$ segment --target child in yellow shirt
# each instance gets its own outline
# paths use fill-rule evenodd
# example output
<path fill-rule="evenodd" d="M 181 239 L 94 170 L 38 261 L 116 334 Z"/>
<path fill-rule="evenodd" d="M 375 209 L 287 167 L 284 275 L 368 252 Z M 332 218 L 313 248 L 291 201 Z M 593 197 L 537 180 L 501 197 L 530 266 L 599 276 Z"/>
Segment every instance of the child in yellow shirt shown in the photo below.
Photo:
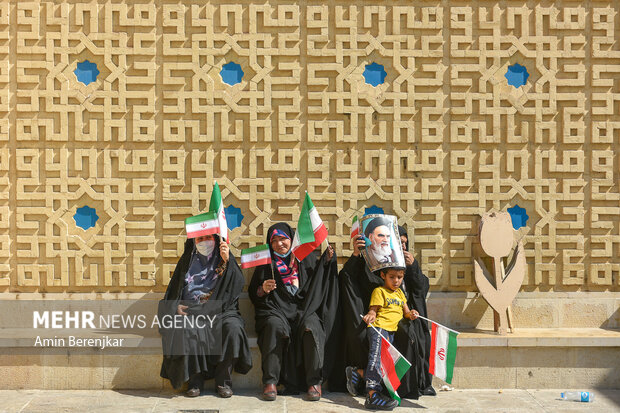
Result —
<path fill-rule="evenodd" d="M 369 345 L 368 365 L 365 371 L 348 366 L 346 370 L 347 382 L 347 388 L 352 395 L 356 394 L 355 383 L 364 377 L 366 382 L 367 397 L 365 403 L 366 408 L 376 410 L 391 410 L 398 405 L 397 401 L 381 394 L 380 350 L 381 346 L 381 336 L 385 337 L 389 342 L 393 343 L 394 333 L 398 329 L 398 324 L 403 317 L 414 321 L 419 315 L 417 311 L 409 309 L 403 292 L 400 288 L 404 277 L 404 268 L 389 268 L 381 270 L 380 276 L 384 281 L 384 285 L 374 289 L 371 296 L 368 313 L 362 319 L 369 325 L 367 330 Z M 373 324 L 375 328 L 371 328 L 369 324 Z"/>

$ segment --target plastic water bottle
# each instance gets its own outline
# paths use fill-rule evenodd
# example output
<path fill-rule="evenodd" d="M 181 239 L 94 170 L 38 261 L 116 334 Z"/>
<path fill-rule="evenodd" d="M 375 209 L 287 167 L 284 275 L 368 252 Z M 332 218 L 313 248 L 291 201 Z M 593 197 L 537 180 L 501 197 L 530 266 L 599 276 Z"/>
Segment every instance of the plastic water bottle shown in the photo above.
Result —
<path fill-rule="evenodd" d="M 593 402 L 594 398 L 594 394 L 591 392 L 584 392 L 575 391 L 571 392 L 562 392 L 561 395 L 561 399 L 563 400 L 572 401 L 589 402 Z"/>

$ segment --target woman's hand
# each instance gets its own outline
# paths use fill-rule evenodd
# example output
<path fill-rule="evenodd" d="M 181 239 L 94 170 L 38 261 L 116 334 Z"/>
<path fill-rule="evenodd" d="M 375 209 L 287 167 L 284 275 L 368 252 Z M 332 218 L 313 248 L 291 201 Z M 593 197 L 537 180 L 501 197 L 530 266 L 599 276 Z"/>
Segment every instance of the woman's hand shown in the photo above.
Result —
<path fill-rule="evenodd" d="M 415 309 L 411 309 L 408 315 L 410 316 L 408 317 L 410 320 L 414 320 L 418 318 L 419 314 Z"/>
<path fill-rule="evenodd" d="M 188 308 L 188 306 L 180 304 L 179 304 L 177 308 L 177 314 L 182 315 L 186 315 L 188 314 L 184 311 Z"/>
<path fill-rule="evenodd" d="M 224 241 L 220 242 L 220 253 L 221 257 L 224 262 L 228 262 L 229 258 L 229 248 L 228 244 Z"/>
<path fill-rule="evenodd" d="M 328 255 L 328 259 L 331 260 L 333 258 L 334 254 L 334 250 L 332 246 L 330 245 L 328 245 L 327 249 Z"/>
<path fill-rule="evenodd" d="M 356 240 L 354 240 L 353 247 L 354 248 L 353 255 L 355 256 L 359 256 L 360 254 L 360 250 L 365 247 L 365 241 L 363 236 L 359 234 Z"/>
<path fill-rule="evenodd" d="M 376 319 L 376 312 L 371 310 L 363 317 L 363 321 L 367 323 L 365 324 L 370 324 L 374 322 Z"/>
<path fill-rule="evenodd" d="M 276 289 L 276 281 L 273 279 L 268 279 L 264 281 L 262 285 L 263 291 L 267 294 Z"/>
<path fill-rule="evenodd" d="M 412 265 L 414 262 L 414 258 L 412 254 L 408 251 L 403 251 L 405 262 L 407 266 Z"/>

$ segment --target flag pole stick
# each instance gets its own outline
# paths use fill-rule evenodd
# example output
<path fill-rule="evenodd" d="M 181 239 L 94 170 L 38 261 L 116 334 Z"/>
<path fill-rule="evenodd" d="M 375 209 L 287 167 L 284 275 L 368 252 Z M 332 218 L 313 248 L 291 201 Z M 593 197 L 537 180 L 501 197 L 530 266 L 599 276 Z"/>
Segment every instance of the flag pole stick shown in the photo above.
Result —
<path fill-rule="evenodd" d="M 389 341 L 386 337 L 382 335 L 376 327 L 371 324 L 373 323 L 369 324 L 368 325 L 373 328 L 375 332 L 388 341 L 389 345 L 405 360 L 411 365 L 411 364 L 398 350 L 392 343 L 389 343 Z M 363 315 L 361 314 L 359 314 L 362 318 L 363 320 Z"/>
<path fill-rule="evenodd" d="M 458 331 L 454 330 L 443 325 L 432 320 L 427 318 L 420 315 L 419 314 L 417 318 L 420 318 L 429 321 L 438 325 L 439 326 L 444 328 L 457 334 L 461 334 Z"/>
<path fill-rule="evenodd" d="M 368 325 L 374 329 L 376 333 L 385 338 L 379 331 L 376 327 L 371 324 L 373 323 L 369 324 Z M 360 318 L 361 316 L 363 320 L 363 315 L 361 314 L 360 313 Z"/>

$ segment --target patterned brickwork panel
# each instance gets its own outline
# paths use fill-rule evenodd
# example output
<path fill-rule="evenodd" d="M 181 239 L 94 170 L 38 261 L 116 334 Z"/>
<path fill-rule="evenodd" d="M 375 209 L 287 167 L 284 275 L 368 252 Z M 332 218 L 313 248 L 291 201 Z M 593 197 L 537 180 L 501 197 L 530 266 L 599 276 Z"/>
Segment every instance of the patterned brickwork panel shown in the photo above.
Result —
<path fill-rule="evenodd" d="M 280 220 L 295 224 L 307 190 L 327 226 L 341 264 L 351 253 L 349 234 L 352 218 L 373 205 L 397 217 L 409 230 L 411 248 L 435 290 L 474 291 L 472 256 L 481 251 L 476 237 L 480 215 L 491 209 L 520 211 L 523 220 L 515 229 L 515 240 L 523 238 L 528 264 L 523 290 L 620 291 L 620 31 L 620 3 L 613 1 L 500 2 L 198 1 L 19 1 L 0 1 L 0 291 L 162 291 L 167 284 L 185 241 L 184 218 L 206 211 L 214 179 L 220 184 L 225 205 L 239 208 L 243 219 L 231 232 L 233 254 L 263 242 L 268 226 Z"/>

